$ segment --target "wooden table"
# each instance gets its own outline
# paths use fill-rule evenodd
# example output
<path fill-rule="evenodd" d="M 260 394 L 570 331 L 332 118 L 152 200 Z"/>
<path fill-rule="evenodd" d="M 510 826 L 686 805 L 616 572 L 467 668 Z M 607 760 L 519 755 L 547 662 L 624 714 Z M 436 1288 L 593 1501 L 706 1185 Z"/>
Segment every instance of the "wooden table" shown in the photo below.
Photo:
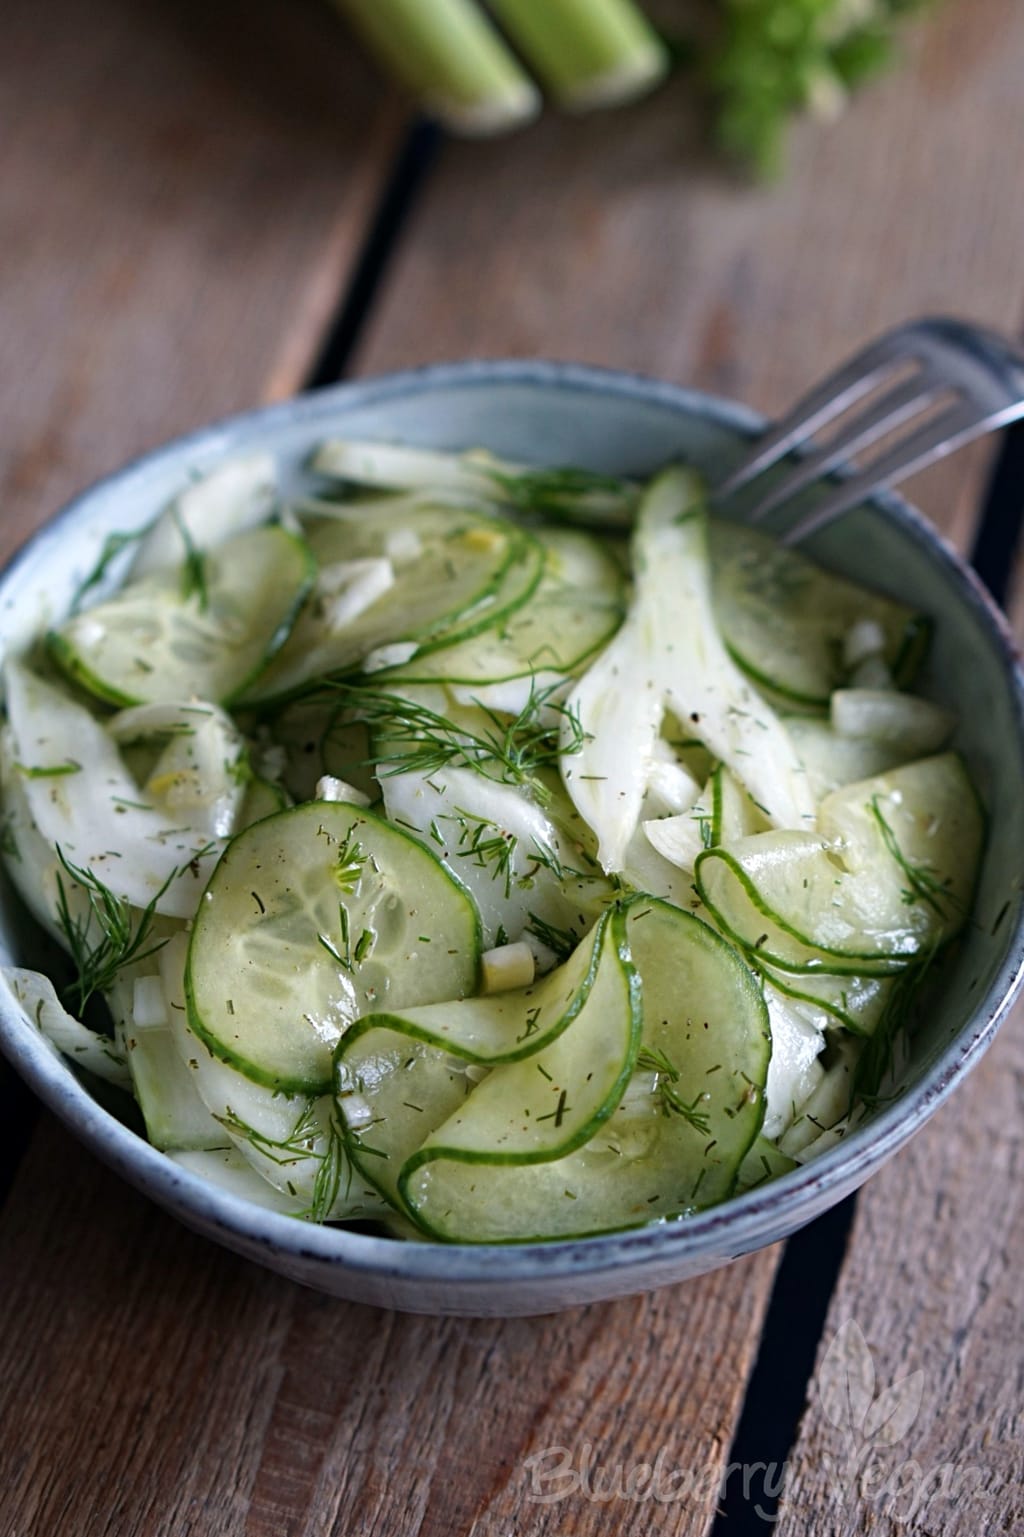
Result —
<path fill-rule="evenodd" d="M 311 0 L 7 1 L 0 69 L 0 443 L 5 553 L 74 491 L 134 453 L 216 415 L 301 388 L 308 380 L 472 354 L 550 355 L 631 368 L 737 396 L 771 412 L 875 329 L 916 312 L 951 310 L 1017 330 L 1024 305 L 1024 10 L 1017 0 L 953 0 L 917 28 L 904 72 L 870 89 L 835 128 L 798 133 L 784 184 L 750 189 L 708 161 L 682 89 L 610 118 L 557 119 L 501 143 L 445 145 L 407 120 L 328 10 Z M 733 1533 L 766 1529 L 786 1462 L 779 1530 L 785 1534 L 1014 1532 L 1022 1530 L 1024 1048 L 1019 1011 L 957 1099 L 850 1205 L 798 1238 L 705 1279 L 643 1297 L 538 1320 L 459 1322 L 390 1315 L 313 1295 L 195 1239 L 93 1161 L 8 1078 L 3 1081 L 6 1193 L 0 1216 L 0 1534 L 4 1537 L 375 1534 Z M 862 1430 L 845 1443 L 827 1386 L 839 1330 L 874 1394 L 917 1372 L 921 1405 L 901 1438 L 851 1474 L 843 1459 L 867 1445 Z M 912 490 L 954 543 L 969 547 L 990 468 L 986 450 L 923 478 Z M 644 1462 L 662 1470 L 654 1485 L 624 1482 Z M 560 1446 L 573 1472 L 552 1482 Z"/>

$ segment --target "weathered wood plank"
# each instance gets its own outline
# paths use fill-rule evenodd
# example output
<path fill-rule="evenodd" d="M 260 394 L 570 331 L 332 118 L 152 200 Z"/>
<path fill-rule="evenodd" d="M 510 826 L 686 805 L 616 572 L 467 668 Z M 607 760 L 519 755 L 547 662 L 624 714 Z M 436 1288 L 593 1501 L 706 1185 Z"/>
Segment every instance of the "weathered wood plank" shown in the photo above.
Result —
<path fill-rule="evenodd" d="M 1018 1531 L 1024 1523 L 1024 1488 L 1020 1478 L 1024 1392 L 1024 1324 L 1020 1309 L 1024 1248 L 1021 1172 L 1024 1160 L 1024 1003 L 1018 1003 L 992 1048 L 959 1094 L 862 1194 L 848 1254 L 831 1306 L 805 1413 L 786 1477 L 782 1519 L 776 1529 L 785 1537 L 844 1537 L 868 1532 L 888 1537 L 911 1530 L 969 1537 L 984 1531 Z M 920 1373 L 920 1409 L 909 1391 L 903 1434 L 889 1445 L 864 1433 L 874 1426 L 845 1424 L 834 1400 L 823 1396 L 826 1355 L 841 1361 L 837 1336 L 853 1322 L 861 1332 L 872 1359 L 875 1395 Z M 1018 569 L 1009 604 L 1018 639 L 1024 644 L 1024 570 Z"/>
<path fill-rule="evenodd" d="M 722 1420 L 718 1378 L 743 1376 L 750 1318 L 764 1306 L 755 1265 L 743 1261 L 733 1273 L 753 1284 L 703 1298 L 693 1286 L 550 1318 L 474 1322 L 409 1318 L 339 1303 L 288 1284 L 189 1235 L 82 1153 L 62 1130 L 48 1119 L 3 1216 L 0 1287 L 10 1325 L 0 1334 L 0 1401 L 7 1401 L 0 1444 L 0 1533 L 75 1531 L 89 1537 L 162 1537 L 166 1533 L 276 1537 L 369 1531 L 422 1533 L 589 1530 L 607 1504 L 588 1501 L 621 1461 L 659 1463 L 675 1531 L 700 1531 L 704 1518 L 670 1480 L 676 1470 L 711 1465 L 730 1426 Z M 664 1504 L 617 1501 L 616 1531 L 641 1534 L 664 1529 Z M 567 1447 L 572 1469 L 563 1471 L 559 1447 Z"/>
<path fill-rule="evenodd" d="M 541 354 L 656 373 L 777 411 L 876 331 L 921 312 L 952 311 L 1015 330 L 1024 300 L 1024 206 L 1013 195 L 1024 145 L 1024 124 L 1017 109 L 1024 16 L 1014 0 L 976 0 L 946 7 L 918 29 L 908 68 L 866 91 L 836 125 L 807 127 L 794 137 L 791 171 L 782 185 L 758 188 L 733 183 L 707 163 L 684 90 L 668 87 L 659 98 L 608 120 L 543 121 L 528 139 L 452 147 L 368 336 L 362 360 L 371 371 L 450 355 Z M 925 510 L 963 545 L 972 520 L 984 451 L 922 476 L 915 489 Z"/>
<path fill-rule="evenodd" d="M 808 1409 L 791 1460 L 779 1533 L 815 1537 L 918 1531 L 972 1537 L 983 1531 L 1019 1531 L 1024 1523 L 1024 1491 L 1020 1476 L 1024 1391 L 1024 1329 L 1020 1306 L 1020 1279 L 1024 1263 L 1024 1206 L 1021 1193 L 1024 1162 L 1024 1009 L 1019 1007 L 962 1091 L 862 1194 L 847 1260 L 830 1311 Z M 845 1424 L 834 1400 L 822 1396 L 827 1351 L 838 1364 L 837 1333 L 851 1322 L 861 1330 L 873 1363 L 874 1383 L 865 1403 L 902 1380 L 919 1374 L 920 1408 L 914 1386 L 904 1390 L 906 1420 L 893 1426 L 904 1433 L 889 1446 L 872 1422 Z"/>
<path fill-rule="evenodd" d="M 122 0 L 96 0 L 85 19 L 73 0 L 12 0 L 4 7 L 4 46 L 0 66 L 0 223 L 4 248 L 0 268 L 0 494 L 4 509 L 0 554 L 8 551 L 73 491 L 148 446 L 213 417 L 294 390 L 315 350 L 359 241 L 401 126 L 395 107 L 372 91 L 342 29 L 325 6 L 281 0 L 228 0 L 212 9 L 195 0 L 139 8 Z"/>

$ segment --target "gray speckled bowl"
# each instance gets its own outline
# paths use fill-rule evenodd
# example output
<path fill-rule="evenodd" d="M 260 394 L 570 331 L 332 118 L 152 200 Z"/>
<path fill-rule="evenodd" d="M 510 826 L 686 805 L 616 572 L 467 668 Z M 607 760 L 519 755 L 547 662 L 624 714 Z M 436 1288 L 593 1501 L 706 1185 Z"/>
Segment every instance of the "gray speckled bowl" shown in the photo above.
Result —
<path fill-rule="evenodd" d="M 699 1274 L 786 1236 L 859 1186 L 921 1126 L 978 1060 L 1005 1014 L 1024 967 L 1020 855 L 1024 840 L 1024 684 L 1004 622 L 972 575 L 911 508 L 891 496 L 850 514 L 810 546 L 825 563 L 913 602 L 939 621 L 925 688 L 959 712 L 959 739 L 998 831 L 987 851 L 974 922 L 946 976 L 941 1002 L 915 1038 L 901 1097 L 816 1162 L 718 1208 L 679 1223 L 584 1240 L 507 1248 L 407 1243 L 312 1226 L 268 1212 L 210 1186 L 174 1165 L 101 1108 L 0 987 L 0 1046 L 40 1097 L 90 1149 L 192 1228 L 296 1280 L 338 1296 L 412 1311 L 457 1314 L 530 1314 L 648 1289 Z M 642 473 L 681 455 L 714 475 L 728 464 L 739 440 L 759 427 L 758 419 L 735 405 L 644 379 L 570 366 L 513 362 L 452 365 L 342 386 L 233 419 L 165 447 L 104 481 L 76 500 L 17 555 L 0 582 L 0 648 L 17 649 L 64 607 L 110 531 L 141 526 L 190 474 L 256 442 L 277 453 L 286 483 L 298 483 L 309 448 L 329 432 L 390 438 L 443 447 L 484 445 L 511 458 L 587 465 L 599 470 Z M 17 901 L 6 886 L 0 893 L 0 944 L 4 962 L 34 963 Z"/>

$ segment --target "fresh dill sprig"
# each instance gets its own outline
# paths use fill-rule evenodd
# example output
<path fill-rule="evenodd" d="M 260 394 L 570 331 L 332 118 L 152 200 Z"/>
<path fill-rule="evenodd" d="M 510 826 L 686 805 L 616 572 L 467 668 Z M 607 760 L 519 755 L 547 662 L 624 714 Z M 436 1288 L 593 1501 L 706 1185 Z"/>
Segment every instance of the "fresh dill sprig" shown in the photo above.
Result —
<path fill-rule="evenodd" d="M 338 886 L 345 894 L 350 895 L 355 892 L 367 863 L 368 857 L 360 842 L 354 838 L 350 829 L 338 850 L 335 865 L 335 879 Z"/>
<path fill-rule="evenodd" d="M 571 927 L 562 928 L 547 921 L 534 913 L 529 913 L 525 931 L 531 934 L 554 953 L 560 962 L 569 958 L 580 943 L 580 938 Z"/>
<path fill-rule="evenodd" d="M 710 1121 L 707 1113 L 698 1109 L 701 1099 L 700 1093 L 690 1102 L 684 1101 L 675 1087 L 679 1080 L 680 1073 L 666 1053 L 659 1048 L 646 1046 L 638 1052 L 636 1063 L 638 1068 L 657 1074 L 655 1091 L 660 1101 L 661 1113 L 666 1117 L 676 1114 L 684 1119 L 703 1136 L 710 1136 Z"/>
<path fill-rule="evenodd" d="M 949 916 L 944 903 L 956 908 L 960 905 L 950 889 L 951 878 L 939 879 L 932 868 L 924 864 L 916 864 L 909 860 L 900 847 L 893 829 L 881 809 L 878 795 L 871 798 L 870 808 L 887 851 L 903 872 L 908 883 L 901 893 L 904 904 L 909 905 L 919 902 L 926 904 L 943 920 Z"/>
<path fill-rule="evenodd" d="M 320 1157 L 320 1161 L 314 1181 L 311 1201 L 308 1207 L 297 1215 L 316 1223 L 321 1223 L 327 1220 L 337 1200 L 343 1175 L 351 1182 L 352 1170 L 347 1156 L 344 1138 L 332 1114 L 329 1122 L 327 1147 Z"/>
<path fill-rule="evenodd" d="M 306 1104 L 286 1138 L 276 1139 L 260 1132 L 228 1107 L 223 1114 L 214 1117 L 233 1137 L 246 1141 L 263 1156 L 279 1167 L 285 1168 L 313 1157 L 318 1162 L 309 1205 L 293 1215 L 316 1222 L 323 1222 L 328 1218 L 338 1196 L 342 1178 L 348 1170 L 344 1136 L 331 1115 L 326 1132 L 326 1146 L 321 1152 L 317 1146 L 324 1133 L 319 1120 L 316 1102 L 311 1100 Z"/>
<path fill-rule="evenodd" d="M 91 590 L 102 582 L 112 562 L 125 550 L 135 543 L 147 532 L 147 527 L 134 532 L 114 532 L 106 536 L 95 565 L 79 585 L 73 596 L 70 608 L 70 615 L 77 615 L 85 598 Z"/>
<path fill-rule="evenodd" d="M 485 472 L 502 494 L 502 498 L 523 514 L 543 519 L 612 520 L 626 524 L 631 520 L 638 498 L 637 488 L 619 477 L 574 467 L 529 470 L 513 473 L 486 465 Z"/>
<path fill-rule="evenodd" d="M 314 1101 L 309 1101 L 301 1112 L 292 1129 L 284 1139 L 274 1139 L 258 1131 L 228 1106 L 223 1114 L 214 1116 L 215 1120 L 234 1136 L 249 1142 L 256 1150 L 281 1168 L 314 1155 L 319 1127 Z"/>
<path fill-rule="evenodd" d="M 65 763 L 44 767 L 37 767 L 27 766 L 19 762 L 15 764 L 16 769 L 27 779 L 36 780 L 69 776 L 82 771 L 82 764 L 69 758 Z"/>
<path fill-rule="evenodd" d="M 197 546 L 179 509 L 174 506 L 172 514 L 185 548 L 185 556 L 182 567 L 182 596 L 186 601 L 195 596 L 200 612 L 208 608 L 208 592 L 205 556 Z"/>
<path fill-rule="evenodd" d="M 556 766 L 563 755 L 581 752 L 585 736 L 576 711 L 553 700 L 559 682 L 539 688 L 533 686 L 521 711 L 512 718 L 476 702 L 487 723 L 478 731 L 456 723 L 417 700 L 364 685 L 337 684 L 355 713 L 369 725 L 379 727 L 385 739 L 374 760 L 379 778 L 410 772 L 430 775 L 449 767 L 469 767 L 495 782 L 526 787 L 539 803 L 549 798 L 549 791 L 537 777 L 542 769 Z"/>
<path fill-rule="evenodd" d="M 78 975 L 65 991 L 67 997 L 74 997 L 79 1017 L 94 993 L 107 991 L 123 967 L 148 958 L 161 949 L 168 940 L 152 938 L 157 903 L 179 872 L 174 870 L 136 920 L 131 904 L 116 895 L 90 870 L 73 864 L 57 846 L 57 854 L 64 871 L 85 894 L 88 901 L 88 912 L 78 918 L 72 913 L 67 889 L 60 871 L 56 874 L 57 896 L 57 921 L 63 933 Z"/>
<path fill-rule="evenodd" d="M 470 859 L 477 868 L 491 870 L 493 880 L 503 880 L 505 900 L 511 896 L 515 853 L 519 841 L 516 835 L 501 828 L 491 820 L 456 807 L 451 814 L 443 814 L 438 820 L 455 822 L 460 827 L 455 852 L 457 857 Z"/>

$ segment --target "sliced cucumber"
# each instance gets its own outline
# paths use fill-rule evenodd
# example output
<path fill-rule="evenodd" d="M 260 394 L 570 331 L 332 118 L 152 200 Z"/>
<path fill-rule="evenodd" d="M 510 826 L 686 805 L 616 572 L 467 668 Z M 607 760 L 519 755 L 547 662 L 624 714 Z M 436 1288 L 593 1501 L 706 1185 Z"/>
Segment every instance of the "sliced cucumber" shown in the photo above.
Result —
<path fill-rule="evenodd" d="M 636 1071 L 617 1107 L 586 1144 L 567 1156 L 524 1167 L 496 1165 L 472 1168 L 436 1157 L 418 1168 L 411 1158 L 401 1179 L 406 1202 L 433 1236 L 468 1241 L 522 1241 L 614 1230 L 685 1213 L 713 1204 L 732 1192 L 739 1164 L 760 1127 L 764 1109 L 763 1090 L 770 1049 L 768 1022 L 758 988 L 734 951 L 702 924 L 667 904 L 638 897 L 628 910 L 627 936 L 634 963 L 642 978 L 643 1030 Z"/>
<path fill-rule="evenodd" d="M 167 1009 L 168 1026 L 179 1058 L 221 1136 L 221 1145 L 231 1146 L 266 1186 L 288 1197 L 291 1214 L 319 1221 L 376 1215 L 384 1206 L 378 1194 L 357 1178 L 347 1155 L 331 1097 L 286 1093 L 254 1082 L 214 1055 L 189 1027 L 184 982 L 188 943 L 186 936 L 178 936 L 160 952 L 159 965 Z"/>
<path fill-rule="evenodd" d="M 432 1236 L 471 1242 L 521 1241 L 612 1230 L 685 1213 L 721 1199 L 732 1189 L 740 1162 L 760 1127 L 771 1040 L 761 992 L 734 950 L 703 924 L 666 903 L 638 896 L 625 909 L 627 943 L 642 980 L 643 1028 L 633 1073 L 617 1105 L 571 1153 L 558 1142 L 574 1087 L 588 1093 L 585 1071 L 558 1085 L 556 1103 L 541 1113 L 563 1121 L 538 1139 L 531 1100 L 521 1103 L 523 1085 L 533 1070 L 542 1096 L 552 1088 L 535 1066 L 547 1060 L 540 1051 L 511 1067 L 497 1067 L 474 1088 L 456 1054 L 412 1042 L 387 1041 L 382 1056 L 390 1054 L 392 1078 L 379 1071 L 370 1032 L 340 1050 L 342 1061 L 366 1051 L 363 1069 L 344 1080 L 362 1099 L 349 1126 L 370 1125 L 377 1113 L 379 1088 L 386 1083 L 390 1104 L 429 1106 L 422 1123 L 405 1113 L 387 1165 L 405 1160 L 396 1183 L 410 1211 Z M 474 1107 L 495 1095 L 509 1113 L 502 1123 L 514 1147 L 511 1157 L 492 1143 L 486 1151 Z M 575 1055 L 574 1034 L 583 1023 L 583 1010 L 555 1042 Z M 363 1172 L 381 1180 L 380 1158 L 370 1156 Z M 529 1102 L 532 1115 L 514 1118 Z"/>
<path fill-rule="evenodd" d="M 534 537 L 544 553 L 543 575 L 535 592 L 506 618 L 470 640 L 443 647 L 394 668 L 382 677 L 414 681 L 440 680 L 470 688 L 540 674 L 546 680 L 571 675 L 612 636 L 622 620 L 624 583 L 620 568 L 595 539 L 581 532 L 564 529 L 537 529 Z"/>
<path fill-rule="evenodd" d="M 339 1105 L 349 1124 L 352 1154 L 365 1175 L 401 1208 L 398 1179 L 407 1161 L 441 1128 L 449 1129 L 463 1107 L 474 1119 L 459 1125 L 460 1146 L 469 1149 L 479 1131 L 498 1155 L 530 1160 L 551 1155 L 543 1149 L 572 1135 L 612 1097 L 639 1028 L 639 1004 L 625 949 L 623 919 L 609 912 L 565 964 L 531 987 L 502 995 L 366 1017 L 354 1026 L 336 1052 Z M 560 1095 L 571 1074 L 582 1086 L 573 1106 Z M 478 1107 L 493 1102 L 492 1106 L 479 1121 Z"/>
<path fill-rule="evenodd" d="M 320 1094 L 331 1086 L 331 1050 L 355 1018 L 374 1009 L 461 997 L 475 990 L 480 943 L 478 918 L 467 893 L 422 845 L 376 817 L 341 803 L 313 802 L 267 817 L 240 834 L 227 849 L 204 895 L 193 929 L 187 975 L 189 1023 L 210 1050 L 253 1080 L 290 1093 Z"/>
<path fill-rule="evenodd" d="M 827 709 L 831 693 L 849 679 L 843 659 L 844 639 L 854 626 L 867 619 L 880 626 L 884 639 L 884 658 L 899 686 L 910 686 L 925 655 L 930 637 L 930 621 L 913 609 L 822 570 L 810 560 L 747 525 L 715 520 L 709 530 L 715 619 L 731 655 L 755 681 L 768 687 L 774 694 L 806 706 Z"/>
<path fill-rule="evenodd" d="M 52 657 L 71 679 L 102 700 L 121 706 L 199 698 L 228 703 L 249 687 L 284 642 L 315 576 L 313 558 L 302 540 L 276 524 L 240 534 L 199 557 L 200 572 L 190 564 L 173 571 L 156 573 L 129 584 L 108 601 L 74 615 L 47 638 Z"/>
<path fill-rule="evenodd" d="M 776 990 L 815 1012 L 822 1011 L 838 1025 L 859 1036 L 871 1036 L 883 1018 L 897 979 L 893 976 L 839 975 L 824 973 L 791 973 L 766 963 L 759 954 L 752 957 L 758 968 Z"/>
<path fill-rule="evenodd" d="M 364 506 L 350 512 L 345 504 L 307 503 L 306 536 L 320 566 L 319 582 L 281 653 L 245 696 L 245 704 L 262 704 L 304 692 L 317 680 L 356 672 L 375 649 L 401 641 L 416 641 L 421 649 L 478 632 L 523 601 L 539 577 L 542 557 L 530 535 L 506 521 L 407 497 L 383 500 L 371 513 Z M 369 559 L 390 561 L 392 580 L 376 599 L 351 617 L 338 617 L 329 591 L 337 566 Z"/>
<path fill-rule="evenodd" d="M 624 916 L 616 911 L 602 927 L 594 977 L 568 1028 L 559 1030 L 525 1060 L 498 1064 L 446 1121 L 430 1135 L 404 1167 L 399 1183 L 413 1212 L 421 1216 L 424 1205 L 445 1225 L 428 1190 L 433 1164 L 454 1164 L 442 1178 L 451 1195 L 453 1184 L 468 1186 L 478 1178 L 472 1166 L 530 1165 L 562 1158 L 591 1139 L 618 1103 L 635 1066 L 642 1020 L 639 987 L 627 953 Z"/>
<path fill-rule="evenodd" d="M 875 975 L 896 970 L 950 940 L 964 924 L 970 905 L 985 827 L 976 797 L 960 758 L 947 753 L 838 790 L 821 802 L 818 834 L 771 832 L 736 841 L 729 849 L 708 849 L 696 862 L 697 889 L 723 931 L 771 965 L 790 971 L 862 972 Z"/>

